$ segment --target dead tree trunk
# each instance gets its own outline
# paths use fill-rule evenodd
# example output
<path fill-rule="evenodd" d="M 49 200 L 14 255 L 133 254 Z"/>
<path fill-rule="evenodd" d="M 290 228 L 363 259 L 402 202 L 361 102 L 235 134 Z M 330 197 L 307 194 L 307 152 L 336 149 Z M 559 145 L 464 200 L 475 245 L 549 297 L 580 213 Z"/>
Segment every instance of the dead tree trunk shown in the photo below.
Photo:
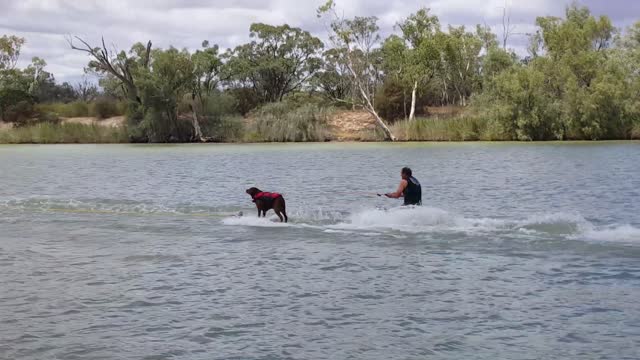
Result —
<path fill-rule="evenodd" d="M 74 45 L 72 36 L 66 39 L 73 50 L 81 51 L 87 53 L 95 60 L 93 66 L 97 72 L 110 74 L 117 78 L 122 84 L 126 91 L 127 98 L 131 101 L 141 104 L 142 102 L 138 93 L 138 89 L 133 77 L 133 72 L 129 65 L 133 62 L 128 58 L 122 58 L 118 56 L 117 51 L 113 52 L 108 49 L 103 37 L 101 43 L 102 47 L 93 47 L 81 38 L 76 36 L 75 39 L 82 43 L 82 47 L 78 47 Z M 143 61 L 142 66 L 146 68 L 149 67 L 152 43 L 149 41 L 144 52 L 141 57 Z"/>
<path fill-rule="evenodd" d="M 366 101 L 365 111 L 366 109 L 370 114 L 374 116 L 378 125 L 383 131 L 385 135 L 385 140 L 396 141 L 397 139 L 381 117 L 378 114 L 369 100 L 368 96 L 365 95 L 363 90 L 361 88 L 361 92 Z"/>
<path fill-rule="evenodd" d="M 408 119 L 407 112 L 407 103 L 406 88 L 405 90 L 403 86 L 403 116 L 404 120 L 406 120 Z"/>
<path fill-rule="evenodd" d="M 204 137 L 201 130 L 198 117 L 194 104 L 191 104 L 192 116 L 192 124 L 194 131 L 194 136 L 195 140 L 202 142 L 206 142 L 207 141 Z"/>
<path fill-rule="evenodd" d="M 364 103 L 364 107 L 367 112 L 374 116 L 378 125 L 382 130 L 385 136 L 385 140 L 396 141 L 397 139 L 384 121 L 379 115 L 375 109 L 369 95 L 365 90 L 365 86 L 360 82 L 358 77 L 350 63 L 348 67 L 354 79 Z"/>
<path fill-rule="evenodd" d="M 415 81 L 413 86 L 412 91 L 411 108 L 409 118 L 410 121 L 415 120 L 416 100 L 416 96 L 418 84 L 418 81 Z"/>
<path fill-rule="evenodd" d="M 201 112 L 204 107 L 202 95 L 198 93 L 194 90 L 191 95 L 191 102 L 189 106 L 192 113 L 192 124 L 194 131 L 194 139 L 201 142 L 207 142 L 207 139 L 203 135 L 201 130 L 198 112 L 199 107 Z M 199 101 L 200 105 L 198 108 L 196 101 Z"/>

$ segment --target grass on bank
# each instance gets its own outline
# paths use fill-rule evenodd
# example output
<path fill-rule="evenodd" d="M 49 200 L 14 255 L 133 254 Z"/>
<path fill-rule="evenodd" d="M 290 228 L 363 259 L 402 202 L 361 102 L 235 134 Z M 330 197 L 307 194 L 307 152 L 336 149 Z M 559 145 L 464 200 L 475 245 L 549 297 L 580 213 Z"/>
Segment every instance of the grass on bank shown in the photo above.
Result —
<path fill-rule="evenodd" d="M 308 104 L 297 106 L 285 103 L 267 104 L 253 113 L 246 119 L 238 115 L 229 114 L 221 116 L 217 120 L 204 122 L 201 127 L 205 137 L 215 142 L 288 142 L 325 141 L 331 139 L 328 122 L 333 113 L 333 109 L 314 104 Z M 490 141 L 513 140 L 501 134 L 501 128 L 497 126 L 497 122 L 476 114 L 464 113 L 455 116 L 419 118 L 413 121 L 399 121 L 390 126 L 399 141 Z M 130 143 L 130 135 L 125 127 L 111 127 L 95 124 L 89 125 L 73 123 L 57 123 L 57 117 L 53 120 L 27 126 L 0 129 L 0 143 L 16 144 L 21 143 L 40 143 L 44 144 L 65 143 Z M 362 135 L 361 141 L 381 141 L 385 138 L 378 128 Z M 635 122 L 627 138 L 640 140 L 640 122 Z"/>
<path fill-rule="evenodd" d="M 284 102 L 265 105 L 254 114 L 255 119 L 247 130 L 243 140 L 250 142 L 319 142 L 328 140 L 330 136 L 328 128 L 328 121 L 333 112 L 332 108 L 328 108 L 313 104 L 306 104 L 298 107 L 294 107 Z"/>
<path fill-rule="evenodd" d="M 297 106 L 285 103 L 277 103 L 263 106 L 252 115 L 250 121 L 238 115 L 224 115 L 215 120 L 202 122 L 201 127 L 204 137 L 214 142 L 301 142 L 324 141 L 329 140 L 328 120 L 332 113 L 332 109 L 312 104 Z M 39 143 L 44 144 L 67 143 L 125 143 L 130 141 L 130 135 L 125 127 L 109 127 L 96 124 L 89 125 L 73 123 L 58 123 L 51 121 L 0 130 L 0 143 L 16 144 L 21 143 Z"/>
<path fill-rule="evenodd" d="M 461 115 L 461 116 L 443 119 L 435 118 L 418 118 L 414 121 L 410 121 L 406 120 L 397 122 L 391 126 L 392 131 L 400 141 L 517 141 L 517 139 L 506 136 L 494 122 L 482 117 Z M 636 140 L 640 140 L 640 123 L 636 123 L 626 139 Z"/>
<path fill-rule="evenodd" d="M 65 124 L 41 123 L 35 125 L 20 127 L 16 127 L 0 130 L 0 143 L 7 144 L 48 144 L 71 143 L 125 143 L 130 141 L 125 127 L 111 127 L 96 125 L 94 124 L 90 125 L 69 123 Z"/>
<path fill-rule="evenodd" d="M 392 131 L 400 141 L 467 141 L 490 140 L 503 140 L 500 135 L 492 132 L 487 120 L 472 116 L 462 116 L 441 119 L 436 117 L 430 118 L 418 118 L 413 121 L 406 120 L 397 122 L 391 126 Z"/>

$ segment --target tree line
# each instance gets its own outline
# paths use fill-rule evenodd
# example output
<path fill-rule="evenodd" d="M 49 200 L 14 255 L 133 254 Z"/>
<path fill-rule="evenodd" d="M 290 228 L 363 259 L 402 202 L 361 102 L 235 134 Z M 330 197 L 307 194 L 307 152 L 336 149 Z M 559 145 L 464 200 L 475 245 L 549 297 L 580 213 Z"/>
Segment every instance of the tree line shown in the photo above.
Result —
<path fill-rule="evenodd" d="M 484 119 L 490 138 L 504 140 L 597 139 L 629 139 L 640 126 L 640 22 L 627 29 L 617 29 L 607 16 L 594 17 L 587 8 L 575 4 L 568 6 L 564 17 L 541 16 L 536 19 L 537 31 L 529 36 L 528 55 L 522 58 L 507 48 L 509 25 L 505 25 L 501 43 L 489 27 L 442 26 L 438 18 L 427 8 L 420 9 L 397 23 L 392 34 L 382 39 L 376 16 L 344 18 L 334 2 L 330 1 L 318 9 L 318 17 L 329 23 L 330 35 L 326 43 L 307 31 L 287 25 L 252 24 L 249 30 L 250 41 L 224 51 L 205 40 L 196 51 L 171 47 L 165 49 L 153 47 L 152 42 L 133 44 L 129 50 L 116 50 L 104 39 L 97 45 L 78 37 L 67 39 L 72 49 L 86 53 L 89 60 L 86 71 L 99 76 L 99 89 L 86 81 L 74 87 L 66 83 L 58 85 L 43 60 L 36 58 L 26 68 L 18 69 L 16 65 L 24 39 L 6 35 L 0 38 L 0 117 L 5 120 L 14 118 L 38 102 L 66 102 L 79 99 L 90 101 L 102 96 L 126 102 L 128 131 L 133 142 L 208 141 L 210 135 L 202 129 L 218 122 L 227 114 L 247 114 L 270 103 L 287 103 L 294 107 L 306 102 L 314 102 L 322 105 L 366 110 L 374 116 L 386 140 L 396 139 L 388 124 L 402 119 L 412 121 L 419 116 L 428 115 L 428 106 L 461 106 L 474 116 Z"/>

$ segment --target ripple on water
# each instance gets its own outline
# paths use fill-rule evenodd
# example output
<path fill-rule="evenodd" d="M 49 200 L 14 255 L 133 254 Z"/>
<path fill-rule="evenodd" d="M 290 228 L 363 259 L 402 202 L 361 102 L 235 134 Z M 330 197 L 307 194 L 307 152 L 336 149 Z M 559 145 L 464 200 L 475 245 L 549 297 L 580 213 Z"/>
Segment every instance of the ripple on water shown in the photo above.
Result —
<path fill-rule="evenodd" d="M 21 360 L 44 359 L 426 359 L 640 359 L 634 340 L 640 337 L 640 251 L 637 191 L 633 181 L 640 177 L 638 145 L 597 143 L 593 145 L 527 144 L 457 144 L 229 146 L 8 147 L 0 149 L 0 358 Z M 408 161 L 425 185 L 426 206 L 416 209 L 395 209 L 396 201 L 357 194 L 366 186 L 390 187 L 395 184 L 397 160 Z M 285 193 L 292 220 L 288 225 L 257 218 L 244 188 L 254 185 Z M 242 210 L 246 216 L 230 216 Z"/>

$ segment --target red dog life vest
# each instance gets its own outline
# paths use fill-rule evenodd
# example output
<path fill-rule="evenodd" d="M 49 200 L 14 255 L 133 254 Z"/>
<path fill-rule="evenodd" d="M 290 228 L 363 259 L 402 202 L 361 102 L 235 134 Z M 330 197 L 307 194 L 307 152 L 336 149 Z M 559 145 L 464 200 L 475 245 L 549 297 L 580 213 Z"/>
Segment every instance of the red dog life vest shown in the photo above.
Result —
<path fill-rule="evenodd" d="M 266 198 L 270 200 L 274 200 L 280 197 L 282 197 L 282 195 L 278 193 L 263 192 L 259 192 L 261 193 L 256 194 L 253 199 L 254 201 L 262 198 Z"/>

